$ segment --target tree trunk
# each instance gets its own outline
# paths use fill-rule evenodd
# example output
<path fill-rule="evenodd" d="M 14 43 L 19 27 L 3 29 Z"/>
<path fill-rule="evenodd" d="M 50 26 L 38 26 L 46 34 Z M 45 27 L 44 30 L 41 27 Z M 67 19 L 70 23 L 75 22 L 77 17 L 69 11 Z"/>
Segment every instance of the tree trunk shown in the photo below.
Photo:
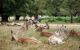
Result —
<path fill-rule="evenodd" d="M 71 23 L 73 23 L 73 16 L 71 16 Z"/>
<path fill-rule="evenodd" d="M 16 19 L 14 20 L 19 20 L 20 15 L 16 15 Z"/>
<path fill-rule="evenodd" d="M 8 22 L 8 16 L 6 15 L 2 15 L 2 21 L 0 22 Z"/>
<path fill-rule="evenodd" d="M 65 15 L 65 22 L 67 22 L 66 17 Z"/>

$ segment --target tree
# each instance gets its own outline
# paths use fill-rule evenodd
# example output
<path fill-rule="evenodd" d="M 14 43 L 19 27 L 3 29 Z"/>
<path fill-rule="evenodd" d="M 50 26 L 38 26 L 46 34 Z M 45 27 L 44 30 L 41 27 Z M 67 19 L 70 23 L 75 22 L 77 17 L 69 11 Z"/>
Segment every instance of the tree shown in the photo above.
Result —
<path fill-rule="evenodd" d="M 35 0 L 35 17 L 37 18 L 38 15 L 45 15 L 47 10 L 46 9 L 47 0 Z"/>
<path fill-rule="evenodd" d="M 79 7 L 80 3 L 80 0 L 64 0 L 63 4 L 61 5 L 65 10 L 69 11 L 71 19 L 71 23 L 73 23 L 73 15 L 78 11 L 76 10 L 80 10 L 80 5 Z"/>
<path fill-rule="evenodd" d="M 8 19 L 9 12 L 6 11 L 9 11 L 9 7 L 8 6 L 10 5 L 7 5 L 7 1 L 5 0 L 0 0 L 0 11 L 1 9 L 0 14 L 2 17 L 2 21 L 6 21 L 7 23 Z M 5 4 L 4 5 L 4 3 L 5 3 Z M 8 10 L 5 10 L 6 9 Z M 6 13 L 7 13 L 7 14 L 6 15 Z"/>
<path fill-rule="evenodd" d="M 2 21 L 4 22 L 8 22 L 8 17 L 11 15 L 17 15 L 18 18 L 20 15 L 26 15 L 26 6 L 27 0 L 0 0 L 0 11 L 1 9 L 0 14 L 2 17 Z"/>
<path fill-rule="evenodd" d="M 27 5 L 28 3 L 27 10 L 27 14 L 31 17 L 33 14 L 37 20 L 38 15 L 42 15 L 45 14 L 45 9 L 46 11 L 45 7 L 47 2 L 46 1 L 48 0 L 32 0 L 28 1 Z"/>
<path fill-rule="evenodd" d="M 47 4 L 46 7 L 47 5 L 47 10 L 48 14 L 58 16 L 60 11 L 60 7 L 58 7 L 62 4 L 63 0 L 47 0 Z"/>

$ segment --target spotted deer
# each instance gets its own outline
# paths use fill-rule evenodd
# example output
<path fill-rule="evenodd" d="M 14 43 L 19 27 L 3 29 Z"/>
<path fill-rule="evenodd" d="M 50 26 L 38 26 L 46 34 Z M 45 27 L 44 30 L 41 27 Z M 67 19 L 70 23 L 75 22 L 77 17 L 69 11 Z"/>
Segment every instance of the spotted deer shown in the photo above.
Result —
<path fill-rule="evenodd" d="M 66 28 L 63 24 L 61 27 L 56 26 L 58 27 L 58 30 L 54 32 L 54 35 L 50 36 L 48 39 L 49 44 L 61 44 L 65 43 L 64 40 L 65 39 L 67 38 L 67 33 L 68 33 Z"/>

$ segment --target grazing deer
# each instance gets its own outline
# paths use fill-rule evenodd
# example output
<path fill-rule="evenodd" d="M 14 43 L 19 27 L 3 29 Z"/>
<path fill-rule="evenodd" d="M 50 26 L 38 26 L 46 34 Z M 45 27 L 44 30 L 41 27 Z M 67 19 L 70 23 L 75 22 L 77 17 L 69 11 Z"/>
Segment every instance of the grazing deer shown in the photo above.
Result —
<path fill-rule="evenodd" d="M 11 30 L 12 40 L 12 41 L 15 40 L 17 42 L 24 43 L 28 43 L 37 44 L 42 42 L 33 37 L 31 38 L 18 38 L 16 34 Z"/>

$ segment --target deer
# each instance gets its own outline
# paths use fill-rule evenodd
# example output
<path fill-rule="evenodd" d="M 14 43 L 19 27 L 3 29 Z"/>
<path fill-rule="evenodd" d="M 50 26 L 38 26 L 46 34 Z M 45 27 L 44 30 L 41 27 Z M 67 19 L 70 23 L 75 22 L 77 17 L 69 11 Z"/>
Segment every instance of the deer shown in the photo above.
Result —
<path fill-rule="evenodd" d="M 30 37 L 26 38 L 18 38 L 16 34 L 17 33 L 15 33 L 11 30 L 12 39 L 10 40 L 18 42 L 24 44 L 22 43 L 27 43 L 38 44 L 42 42 L 33 37 L 29 38 Z"/>
<path fill-rule="evenodd" d="M 51 45 L 52 44 L 56 45 L 57 44 L 63 44 L 64 43 L 62 39 L 60 37 L 54 36 L 50 36 L 48 39 L 48 43 Z"/>
<path fill-rule="evenodd" d="M 18 34 L 22 32 L 24 32 L 28 30 L 28 24 L 26 20 L 21 26 L 21 27 L 17 29 L 18 30 L 14 32 L 17 34 Z"/>
<path fill-rule="evenodd" d="M 49 29 L 49 24 L 47 22 L 44 27 L 45 29 Z"/>
<path fill-rule="evenodd" d="M 39 27 L 36 23 L 35 26 L 35 28 L 38 28 Z"/>
<path fill-rule="evenodd" d="M 38 31 L 39 31 L 41 36 L 51 37 L 49 36 L 53 35 L 53 33 L 47 32 L 43 32 L 44 27 L 43 29 L 43 27 L 39 27 Z"/>
<path fill-rule="evenodd" d="M 67 31 L 66 26 L 63 25 L 59 28 L 57 25 L 58 29 L 58 30 L 53 33 L 55 34 L 51 36 L 48 38 L 48 42 L 51 46 L 51 44 L 57 45 L 55 44 L 61 44 L 66 43 L 62 40 L 67 39 L 67 33 L 66 35 Z"/>
<path fill-rule="evenodd" d="M 42 29 L 40 28 L 44 29 L 45 28 L 40 25 L 39 27 L 36 23 L 35 25 L 34 25 L 37 32 L 38 32 Z"/>
<path fill-rule="evenodd" d="M 80 36 L 80 32 L 78 32 L 73 29 L 71 29 L 69 33 L 71 33 L 68 35 L 73 36 Z"/>
<path fill-rule="evenodd" d="M 28 30 L 28 25 L 29 27 L 28 21 L 24 21 L 23 26 L 22 24 L 21 28 L 18 29 L 20 30 Z"/>

